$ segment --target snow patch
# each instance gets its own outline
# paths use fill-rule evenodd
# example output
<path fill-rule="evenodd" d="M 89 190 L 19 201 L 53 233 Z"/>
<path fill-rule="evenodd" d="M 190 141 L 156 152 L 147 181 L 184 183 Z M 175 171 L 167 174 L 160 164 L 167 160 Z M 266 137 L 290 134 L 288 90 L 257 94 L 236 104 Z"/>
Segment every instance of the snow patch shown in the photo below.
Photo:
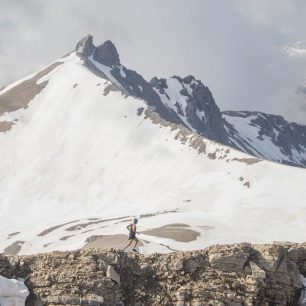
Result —
<path fill-rule="evenodd" d="M 23 306 L 25 305 L 25 301 L 27 297 L 29 294 L 29 292 L 27 288 L 24 284 L 23 282 L 13 279 L 8 279 L 0 275 L 0 305 L 3 306 L 13 306 L 11 305 L 19 306 Z"/>
<path fill-rule="evenodd" d="M 186 115 L 186 110 L 188 103 L 188 97 L 181 94 L 180 91 L 185 88 L 183 86 L 177 79 L 173 77 L 171 78 L 166 79 L 167 84 L 167 88 L 163 89 L 165 90 L 165 94 L 161 94 L 156 88 L 154 88 L 155 92 L 159 95 L 163 104 L 167 107 L 175 112 L 181 118 L 185 125 L 189 127 L 192 130 L 194 130 L 188 121 Z"/>
<path fill-rule="evenodd" d="M 112 74 L 112 72 L 111 74 L 112 68 L 102 64 L 98 62 L 93 59 L 93 55 L 92 54 L 89 58 L 88 56 L 88 60 L 97 67 L 100 71 L 106 75 L 109 80 L 113 83 L 126 94 L 128 95 L 129 94 L 128 92 L 121 84 Z M 121 73 L 121 70 L 120 71 Z"/>
<path fill-rule="evenodd" d="M 123 66 L 120 66 L 120 75 L 124 78 L 126 78 L 126 74 L 123 68 Z"/>
<path fill-rule="evenodd" d="M 199 111 L 197 108 L 196 113 L 197 117 L 204 123 L 206 123 L 207 120 L 206 115 L 204 111 Z"/>
<path fill-rule="evenodd" d="M 300 278 L 303 286 L 301 292 L 301 293 L 298 303 L 301 306 L 306 306 L 306 278 L 301 274 L 300 273 Z"/>

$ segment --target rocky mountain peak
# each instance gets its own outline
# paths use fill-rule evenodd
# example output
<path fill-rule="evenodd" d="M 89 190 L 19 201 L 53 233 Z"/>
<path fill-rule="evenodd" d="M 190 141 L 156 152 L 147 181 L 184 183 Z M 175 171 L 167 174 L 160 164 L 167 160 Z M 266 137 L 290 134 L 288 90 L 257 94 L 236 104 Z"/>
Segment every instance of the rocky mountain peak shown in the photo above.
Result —
<path fill-rule="evenodd" d="M 101 45 L 95 48 L 93 59 L 104 65 L 109 66 L 116 65 L 120 65 L 120 62 L 119 55 L 115 46 L 111 41 L 107 40 Z"/>
<path fill-rule="evenodd" d="M 76 46 L 76 52 L 79 56 L 83 56 L 87 57 L 91 55 L 95 49 L 95 47 L 93 43 L 93 36 L 90 34 L 86 36 L 79 41 Z"/>
<path fill-rule="evenodd" d="M 189 84 L 193 82 L 194 81 L 196 81 L 195 77 L 193 75 L 189 75 L 182 79 L 182 81 L 187 84 Z"/>
<path fill-rule="evenodd" d="M 93 43 L 93 36 L 90 34 L 80 40 L 77 44 L 75 49 L 77 54 L 78 55 L 82 57 L 88 57 L 92 55 L 94 60 L 102 64 L 107 66 L 120 65 L 120 60 L 119 55 L 115 46 L 110 40 L 105 41 L 104 43 L 96 47 Z"/>
<path fill-rule="evenodd" d="M 167 80 L 164 78 L 160 78 L 160 79 L 156 77 L 154 77 L 149 81 L 151 82 L 149 82 L 152 87 L 157 89 L 161 94 L 165 94 L 165 89 L 168 88 L 167 84 Z"/>

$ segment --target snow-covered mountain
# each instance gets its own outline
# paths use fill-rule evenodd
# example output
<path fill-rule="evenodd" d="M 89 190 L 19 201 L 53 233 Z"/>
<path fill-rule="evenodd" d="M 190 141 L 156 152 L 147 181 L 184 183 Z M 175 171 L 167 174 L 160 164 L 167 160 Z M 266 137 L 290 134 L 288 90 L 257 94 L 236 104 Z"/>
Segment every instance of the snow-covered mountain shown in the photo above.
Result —
<path fill-rule="evenodd" d="M 280 116 L 255 112 L 221 112 L 208 88 L 190 75 L 183 78 L 176 76 L 159 79 L 155 77 L 148 83 L 136 72 L 127 69 L 121 65 L 118 53 L 114 45 L 109 41 L 96 48 L 93 44 L 90 34 L 79 42 L 76 49 L 79 56 L 84 59 L 86 65 L 101 74 L 101 64 L 107 65 L 107 77 L 118 85 L 123 94 L 130 95 L 143 99 L 156 108 L 157 113 L 169 122 L 182 124 L 200 135 L 261 158 L 286 164 L 306 167 L 306 126 L 302 126 L 295 123 L 290 123 Z"/>
<path fill-rule="evenodd" d="M 272 160 L 283 159 L 273 153 L 287 143 L 280 136 L 294 125 L 287 126 L 278 116 L 271 123 L 268 115 L 245 113 L 221 113 L 208 88 L 191 76 L 146 81 L 137 73 L 121 65 L 117 49 L 108 41 L 97 47 L 93 45 L 92 36 L 87 36 L 78 43 L 75 51 L 39 71 L 0 90 L 0 218 L 0 251 L 29 253 L 81 247 L 95 235 L 116 239 L 126 232 L 126 226 L 134 215 L 140 217 L 139 228 L 143 243 L 142 252 L 197 249 L 210 244 L 244 241 L 269 242 L 276 240 L 304 241 L 306 208 L 304 204 L 306 176 L 304 169 L 269 162 L 231 148 L 228 144 L 259 156 L 267 156 Z M 278 136 L 274 139 L 269 133 L 270 129 Z M 295 159 L 294 164 L 303 164 L 303 160 Z M 271 151 L 267 151 L 261 146 L 271 146 Z M 291 132 L 300 133 L 298 128 Z"/>

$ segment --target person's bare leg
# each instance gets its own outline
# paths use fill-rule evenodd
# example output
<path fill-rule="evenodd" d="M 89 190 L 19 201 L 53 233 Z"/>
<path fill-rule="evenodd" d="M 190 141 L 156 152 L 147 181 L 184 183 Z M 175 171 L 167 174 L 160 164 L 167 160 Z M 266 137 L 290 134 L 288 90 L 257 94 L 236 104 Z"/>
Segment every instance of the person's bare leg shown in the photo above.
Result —
<path fill-rule="evenodd" d="M 135 244 L 133 249 L 137 249 L 136 248 L 137 245 L 139 241 L 136 237 L 135 242 Z"/>
<path fill-rule="evenodd" d="M 133 241 L 131 240 L 130 239 L 128 243 L 123 250 L 124 251 L 131 245 Z"/>

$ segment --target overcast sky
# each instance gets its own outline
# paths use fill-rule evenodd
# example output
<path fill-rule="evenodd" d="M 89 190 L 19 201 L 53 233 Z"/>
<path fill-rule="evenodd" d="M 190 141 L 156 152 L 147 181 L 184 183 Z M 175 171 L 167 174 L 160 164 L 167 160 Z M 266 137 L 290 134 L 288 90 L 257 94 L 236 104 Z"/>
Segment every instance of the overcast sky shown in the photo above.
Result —
<path fill-rule="evenodd" d="M 73 49 L 79 39 L 89 33 L 93 34 L 96 45 L 108 39 L 112 40 L 117 47 L 122 62 L 126 67 L 137 71 L 149 80 L 154 76 L 162 77 L 193 74 L 211 89 L 217 103 L 222 110 L 256 110 L 283 115 L 288 119 L 306 124 L 306 94 L 302 94 L 298 84 L 306 84 L 306 52 L 291 52 L 291 57 L 283 50 L 286 44 L 306 40 L 306 0 L 133 0 L 0 0 L 0 87 L 38 70 L 49 63 Z"/>

